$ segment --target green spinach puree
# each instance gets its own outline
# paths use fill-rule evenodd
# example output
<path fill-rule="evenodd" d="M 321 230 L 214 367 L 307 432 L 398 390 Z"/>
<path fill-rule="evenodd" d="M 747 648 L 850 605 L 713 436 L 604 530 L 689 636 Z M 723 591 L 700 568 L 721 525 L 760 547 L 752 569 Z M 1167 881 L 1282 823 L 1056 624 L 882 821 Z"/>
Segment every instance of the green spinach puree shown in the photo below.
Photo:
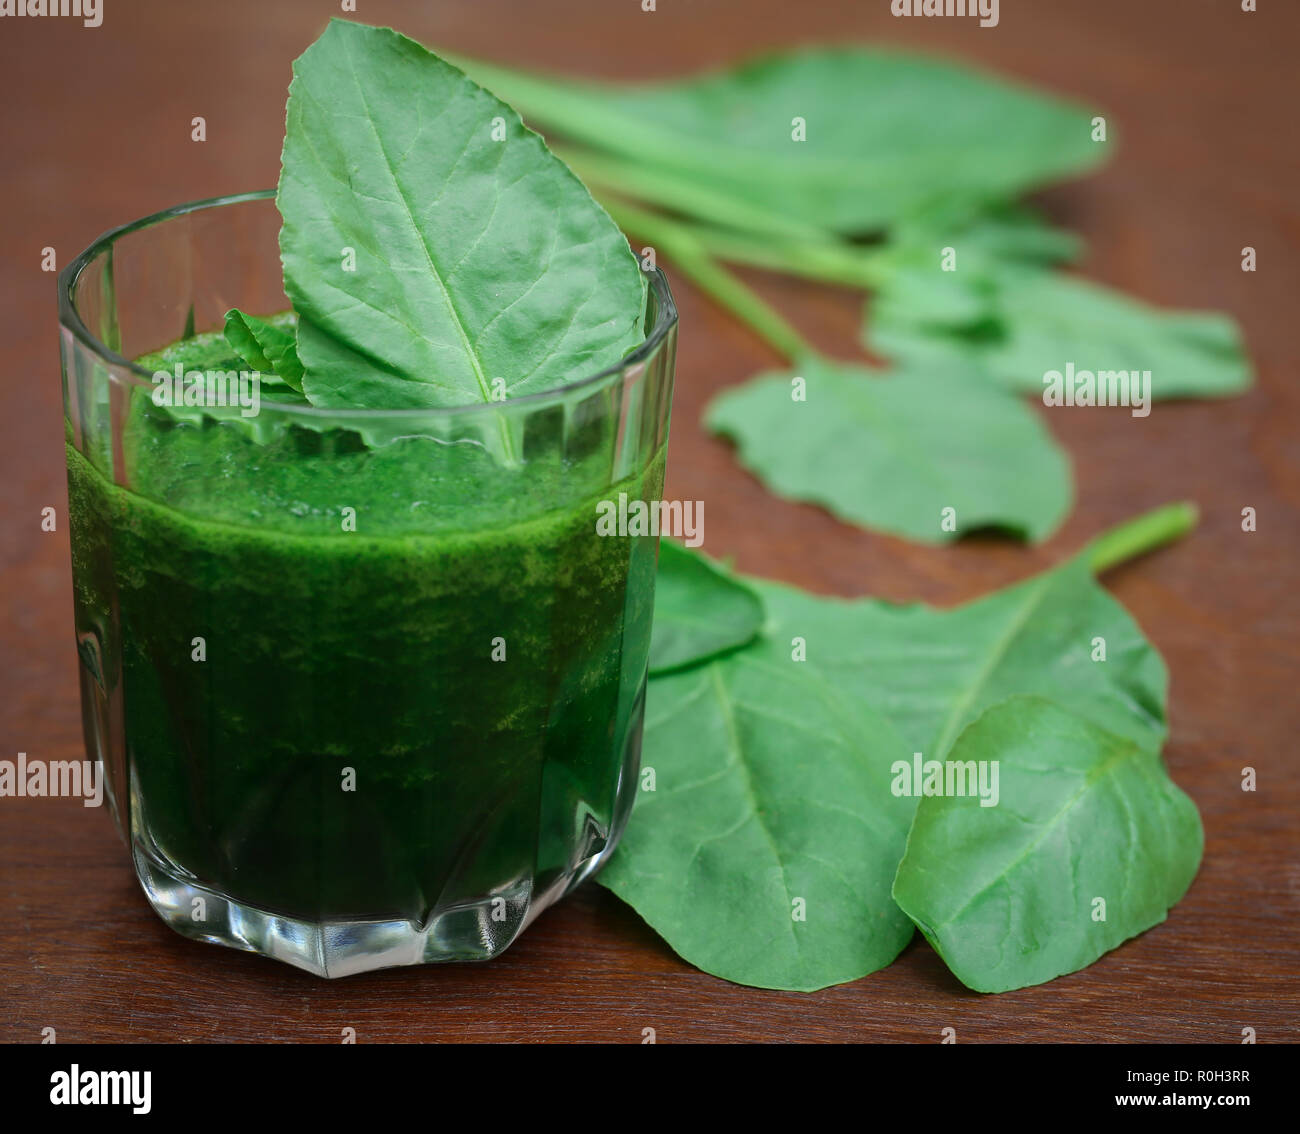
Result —
<path fill-rule="evenodd" d="M 651 621 L 655 548 L 651 538 L 603 538 L 595 535 L 596 502 L 619 494 L 654 499 L 662 487 L 662 450 L 635 475 L 610 485 L 611 415 L 595 415 L 587 431 L 555 414 L 564 444 L 531 439 L 518 466 L 497 460 L 481 446 L 410 435 L 375 446 L 351 429 L 291 427 L 263 437 L 240 422 L 158 409 L 142 389 L 130 400 L 116 478 L 106 477 L 107 462 L 68 448 L 77 626 L 83 657 L 125 741 L 131 803 L 117 802 L 137 849 L 168 872 L 273 914 L 316 921 L 402 919 L 417 923 L 491 893 L 515 902 L 580 872 L 626 819 Z M 147 369 L 242 367 L 219 335 L 197 335 L 140 360 Z M 96 659 L 120 658 L 120 672 L 97 671 L 84 643 Z M 355 509 L 355 531 L 345 530 L 345 507 Z M 263 411 L 278 395 L 267 386 Z"/>

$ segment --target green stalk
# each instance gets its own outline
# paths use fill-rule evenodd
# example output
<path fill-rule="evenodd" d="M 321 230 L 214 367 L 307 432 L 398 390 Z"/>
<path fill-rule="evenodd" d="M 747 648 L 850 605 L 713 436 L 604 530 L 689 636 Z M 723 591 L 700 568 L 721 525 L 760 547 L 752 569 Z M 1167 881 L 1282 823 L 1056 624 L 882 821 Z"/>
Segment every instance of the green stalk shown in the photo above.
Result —
<path fill-rule="evenodd" d="M 750 232 L 752 242 L 759 237 L 826 243 L 829 235 L 816 226 L 751 205 L 732 194 L 717 190 L 698 180 L 683 176 L 668 167 L 656 166 L 630 159 L 552 143 L 548 140 L 552 152 L 569 166 L 587 185 L 657 205 L 673 211 L 705 218 L 711 222 Z"/>
<path fill-rule="evenodd" d="M 607 191 L 708 221 L 707 225 L 677 219 L 679 226 L 689 229 L 704 249 L 718 258 L 824 282 L 873 290 L 889 278 L 881 257 L 854 249 L 823 229 L 771 213 L 665 169 L 649 167 L 620 157 L 554 144 L 551 148 L 604 202 Z"/>
<path fill-rule="evenodd" d="M 551 149 L 603 198 L 604 190 L 708 221 L 708 225 L 680 221 L 712 255 L 722 259 L 826 282 L 871 290 L 880 286 L 889 276 L 878 257 L 852 248 L 821 228 L 764 211 L 735 197 L 663 169 L 646 166 L 622 158 L 554 144 Z"/>
<path fill-rule="evenodd" d="M 733 232 L 701 225 L 691 225 L 691 230 L 696 239 L 712 254 L 724 260 L 777 271 L 825 283 L 838 284 L 874 291 L 887 281 L 889 273 L 880 257 L 822 237 L 818 240 L 795 243 L 769 239 L 760 239 L 747 233 Z"/>
<path fill-rule="evenodd" d="M 792 364 L 802 359 L 819 357 L 819 353 L 774 309 L 742 282 L 718 264 L 708 253 L 689 227 L 668 218 L 621 202 L 603 201 L 604 205 L 616 222 L 668 256 L 676 266 L 710 296 L 731 311 Z"/>
<path fill-rule="evenodd" d="M 1198 519 L 1198 509 L 1193 502 L 1179 502 L 1160 507 L 1124 522 L 1095 538 L 1086 550 L 1093 571 L 1099 574 L 1178 539 L 1195 529 Z"/>

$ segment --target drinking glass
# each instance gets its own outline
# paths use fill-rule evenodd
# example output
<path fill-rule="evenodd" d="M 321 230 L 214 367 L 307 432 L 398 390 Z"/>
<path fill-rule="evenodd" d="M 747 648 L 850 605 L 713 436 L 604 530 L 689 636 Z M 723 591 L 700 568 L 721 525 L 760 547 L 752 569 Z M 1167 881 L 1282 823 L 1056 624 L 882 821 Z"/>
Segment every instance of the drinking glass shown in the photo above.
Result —
<path fill-rule="evenodd" d="M 148 900 L 165 923 L 189 938 L 257 952 L 329 978 L 394 965 L 495 957 L 542 911 L 599 868 L 615 848 L 636 792 L 658 538 L 596 531 L 601 501 L 656 500 L 662 491 L 676 340 L 676 312 L 663 274 L 650 270 L 643 343 L 613 369 L 574 375 L 556 391 L 452 409 L 335 410 L 290 403 L 272 375 L 262 378 L 257 408 L 235 396 L 258 385 L 249 375 L 226 406 L 160 399 L 173 354 L 151 354 L 182 338 L 220 350 L 219 332 L 229 307 L 263 315 L 286 310 L 278 248 L 279 216 L 269 191 L 184 205 L 106 233 L 62 272 L 59 294 L 76 631 L 87 756 L 103 764 L 108 803 Z"/>

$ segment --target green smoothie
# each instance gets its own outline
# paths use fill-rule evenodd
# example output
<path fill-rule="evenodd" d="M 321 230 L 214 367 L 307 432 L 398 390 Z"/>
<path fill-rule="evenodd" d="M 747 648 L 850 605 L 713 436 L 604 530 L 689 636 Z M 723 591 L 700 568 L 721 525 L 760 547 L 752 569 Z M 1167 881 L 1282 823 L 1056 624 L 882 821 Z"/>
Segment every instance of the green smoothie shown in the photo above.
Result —
<path fill-rule="evenodd" d="M 618 482 L 610 476 L 616 414 L 533 422 L 518 462 L 503 461 L 482 446 L 408 435 L 377 444 L 351 429 L 297 426 L 261 432 L 242 422 L 158 408 L 138 389 L 127 406 L 117 469 L 68 445 L 77 629 L 88 677 L 120 718 L 130 789 L 128 836 L 157 871 L 265 913 L 315 924 L 403 920 L 419 927 L 494 896 L 516 932 L 536 894 L 573 884 L 616 835 L 631 803 L 652 610 L 655 541 L 648 537 L 600 537 L 594 529 L 599 499 L 658 497 L 662 488 L 663 452 Z M 242 368 L 219 335 L 198 335 L 139 361 L 147 368 Z M 500 942 L 469 942 L 464 956 L 491 955 Z M 267 386 L 262 413 L 272 413 L 277 389 Z"/>

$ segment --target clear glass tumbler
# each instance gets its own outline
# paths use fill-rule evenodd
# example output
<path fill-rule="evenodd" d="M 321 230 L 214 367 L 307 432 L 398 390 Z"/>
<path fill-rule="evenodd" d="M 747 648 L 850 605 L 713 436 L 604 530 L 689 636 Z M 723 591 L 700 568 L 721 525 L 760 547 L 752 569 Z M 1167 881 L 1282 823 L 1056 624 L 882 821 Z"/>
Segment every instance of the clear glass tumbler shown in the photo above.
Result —
<path fill-rule="evenodd" d="M 330 977 L 401 964 L 489 958 L 504 950 L 539 912 L 596 870 L 614 849 L 631 808 L 638 767 L 657 546 L 654 536 L 597 535 L 598 502 L 658 498 L 662 491 L 676 338 L 676 313 L 663 275 L 651 273 L 644 343 L 619 366 L 541 395 L 448 410 L 328 411 L 286 402 L 264 381 L 255 414 L 250 399 L 223 407 L 158 404 L 156 370 L 170 371 L 176 339 L 190 340 L 188 358 L 222 355 L 219 329 L 230 306 L 262 315 L 285 310 L 273 194 L 259 193 L 186 205 L 107 233 L 63 272 L 59 292 L 76 627 L 87 755 L 103 764 L 107 797 L 147 898 L 163 920 L 186 937 L 254 951 Z"/>

